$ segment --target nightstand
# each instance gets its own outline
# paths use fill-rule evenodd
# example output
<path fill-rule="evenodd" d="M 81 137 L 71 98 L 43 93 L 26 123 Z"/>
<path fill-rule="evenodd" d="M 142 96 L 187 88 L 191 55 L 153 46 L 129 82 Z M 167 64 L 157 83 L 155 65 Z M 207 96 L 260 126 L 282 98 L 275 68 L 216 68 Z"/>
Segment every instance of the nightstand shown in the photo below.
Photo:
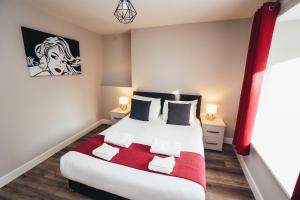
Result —
<path fill-rule="evenodd" d="M 216 118 L 214 120 L 210 121 L 206 119 L 205 115 L 204 114 L 201 118 L 203 132 L 203 136 L 204 148 L 207 149 L 222 151 L 224 137 L 226 126 L 226 125 L 222 119 L 220 117 L 216 116 Z"/>
<path fill-rule="evenodd" d="M 123 118 L 130 113 L 130 109 L 129 107 L 125 110 L 123 110 L 119 107 L 116 108 L 110 111 L 111 122 L 114 123 L 118 122 L 119 120 Z"/>

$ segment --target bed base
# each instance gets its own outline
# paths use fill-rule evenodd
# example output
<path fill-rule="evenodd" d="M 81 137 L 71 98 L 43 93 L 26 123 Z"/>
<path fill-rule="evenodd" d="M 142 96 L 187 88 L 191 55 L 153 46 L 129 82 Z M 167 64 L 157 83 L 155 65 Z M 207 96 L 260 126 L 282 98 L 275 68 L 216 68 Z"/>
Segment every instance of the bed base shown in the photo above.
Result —
<path fill-rule="evenodd" d="M 127 199 L 113 194 L 88 186 L 81 183 L 70 180 L 68 180 L 69 185 L 69 189 L 72 191 L 74 191 L 89 197 L 96 200 L 129 200 Z"/>

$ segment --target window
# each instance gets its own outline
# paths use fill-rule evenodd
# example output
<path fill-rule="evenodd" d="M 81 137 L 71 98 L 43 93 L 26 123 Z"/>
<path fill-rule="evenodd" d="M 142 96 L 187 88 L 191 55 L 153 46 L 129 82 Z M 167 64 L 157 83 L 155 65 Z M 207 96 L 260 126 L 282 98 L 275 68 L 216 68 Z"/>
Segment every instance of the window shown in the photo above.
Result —
<path fill-rule="evenodd" d="M 285 191 L 291 196 L 300 170 L 300 36 L 300 20 L 284 21 L 279 20 L 276 25 L 270 52 L 267 71 L 264 78 L 264 86 L 263 84 L 253 135 L 252 143 L 254 147 L 260 155 Z"/>

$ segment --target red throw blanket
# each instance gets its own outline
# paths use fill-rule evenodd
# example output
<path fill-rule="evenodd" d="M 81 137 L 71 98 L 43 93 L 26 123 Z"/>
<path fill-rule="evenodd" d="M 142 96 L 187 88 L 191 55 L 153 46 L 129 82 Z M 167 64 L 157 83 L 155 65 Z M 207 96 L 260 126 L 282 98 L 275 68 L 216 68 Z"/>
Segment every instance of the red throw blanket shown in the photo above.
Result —
<path fill-rule="evenodd" d="M 199 154 L 191 152 L 181 152 L 180 158 L 175 158 L 176 163 L 174 167 L 173 172 L 168 176 L 173 176 L 182 178 L 193 181 L 202 185 L 206 189 L 205 163 L 204 158 Z M 148 163 L 154 158 L 154 154 L 150 152 L 150 146 L 141 144 L 134 143 L 128 148 L 117 147 L 121 149 L 118 154 L 112 158 L 109 162 L 115 163 L 142 170 L 161 174 L 162 173 L 152 171 L 148 169 Z M 92 154 L 93 149 L 97 148 L 104 143 L 104 136 L 100 135 L 97 135 L 80 144 L 72 150 L 97 158 L 99 158 Z M 158 155 L 161 157 L 166 157 L 168 156 Z M 167 173 L 163 175 L 168 175 Z M 112 145 L 116 147 L 118 146 Z"/>

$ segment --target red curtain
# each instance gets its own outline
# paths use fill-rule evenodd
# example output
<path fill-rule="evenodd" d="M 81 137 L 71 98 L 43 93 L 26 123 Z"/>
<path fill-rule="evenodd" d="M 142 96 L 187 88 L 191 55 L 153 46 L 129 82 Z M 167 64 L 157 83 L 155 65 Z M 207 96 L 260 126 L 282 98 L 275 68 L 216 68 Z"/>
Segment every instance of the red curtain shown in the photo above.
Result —
<path fill-rule="evenodd" d="M 300 200 L 300 173 L 298 176 L 298 178 L 293 194 L 291 200 Z"/>
<path fill-rule="evenodd" d="M 258 103 L 264 72 L 265 71 L 268 57 L 274 28 L 276 20 L 280 7 L 280 3 L 272 3 L 268 2 L 270 3 L 266 3 L 255 13 L 253 22 L 248 50 L 247 58 L 241 94 L 237 119 L 234 138 L 233 142 L 236 146 L 237 153 L 243 155 L 248 155 L 250 150 L 250 144 Z"/>

